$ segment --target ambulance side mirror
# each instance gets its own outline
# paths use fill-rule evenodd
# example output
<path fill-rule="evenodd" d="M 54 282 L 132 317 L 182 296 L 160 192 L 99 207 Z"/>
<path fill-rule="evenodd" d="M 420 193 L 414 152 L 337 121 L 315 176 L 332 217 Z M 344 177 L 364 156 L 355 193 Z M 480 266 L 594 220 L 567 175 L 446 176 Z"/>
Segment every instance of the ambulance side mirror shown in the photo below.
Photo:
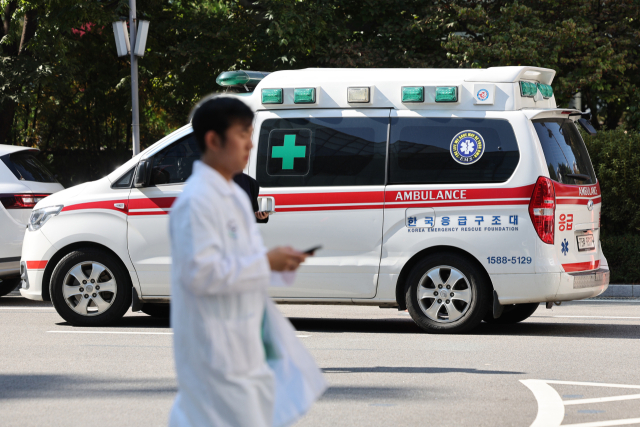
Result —
<path fill-rule="evenodd" d="M 150 175 L 151 164 L 149 160 L 142 160 L 138 165 L 135 176 L 134 183 L 134 187 L 139 188 L 148 186 L 151 174 Z"/>
<path fill-rule="evenodd" d="M 584 118 L 581 118 L 577 120 L 580 125 L 585 131 L 591 135 L 595 135 L 597 132 L 588 119 Z"/>

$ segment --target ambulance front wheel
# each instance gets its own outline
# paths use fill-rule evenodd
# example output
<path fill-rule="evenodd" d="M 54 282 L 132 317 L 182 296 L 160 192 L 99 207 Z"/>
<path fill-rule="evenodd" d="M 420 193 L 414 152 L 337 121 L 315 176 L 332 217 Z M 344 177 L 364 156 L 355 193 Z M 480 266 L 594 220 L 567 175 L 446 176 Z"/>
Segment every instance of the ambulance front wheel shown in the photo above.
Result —
<path fill-rule="evenodd" d="M 491 287 L 483 271 L 474 263 L 465 257 L 458 254 L 446 253 L 429 255 L 416 265 L 408 276 L 408 285 L 406 293 L 406 302 L 409 313 L 416 324 L 428 333 L 461 333 L 469 331 L 479 325 L 491 307 Z"/>
<path fill-rule="evenodd" d="M 73 251 L 61 259 L 54 269 L 50 284 L 51 301 L 59 315 L 74 326 L 100 326 L 112 323 L 123 317 L 131 305 L 132 297 L 132 283 L 128 272 L 120 260 L 112 254 L 104 250 L 91 247 L 84 247 Z"/>

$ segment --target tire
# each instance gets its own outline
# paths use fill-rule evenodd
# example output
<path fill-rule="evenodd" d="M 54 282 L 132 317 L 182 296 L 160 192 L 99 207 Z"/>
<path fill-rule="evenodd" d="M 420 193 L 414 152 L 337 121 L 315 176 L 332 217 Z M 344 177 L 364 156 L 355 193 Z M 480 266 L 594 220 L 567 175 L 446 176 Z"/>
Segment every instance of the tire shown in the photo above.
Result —
<path fill-rule="evenodd" d="M 8 294 L 14 290 L 20 284 L 21 280 L 19 277 L 17 278 L 0 279 L 0 297 L 4 296 Z"/>
<path fill-rule="evenodd" d="M 495 319 L 493 317 L 493 312 L 491 311 L 487 314 L 483 320 L 487 323 L 496 324 L 512 324 L 520 322 L 530 317 L 538 308 L 540 303 L 526 303 L 522 304 L 514 304 L 505 306 L 503 312 L 499 318 Z"/>
<path fill-rule="evenodd" d="M 462 333 L 467 332 L 479 325 L 491 307 L 492 288 L 484 272 L 473 262 L 467 258 L 458 254 L 446 253 L 429 255 L 414 267 L 408 277 L 406 295 L 406 302 L 409 313 L 416 324 L 426 332 L 431 333 Z"/>
<path fill-rule="evenodd" d="M 62 258 L 54 270 L 50 284 L 50 296 L 55 309 L 61 317 L 74 326 L 102 326 L 110 324 L 122 318 L 131 305 L 132 299 L 132 284 L 129 274 L 119 258 L 104 250 L 90 247 L 85 247 L 74 251 Z"/>
<path fill-rule="evenodd" d="M 165 319 L 170 317 L 170 303 L 144 303 L 142 306 L 141 311 L 148 315 L 159 318 Z"/>

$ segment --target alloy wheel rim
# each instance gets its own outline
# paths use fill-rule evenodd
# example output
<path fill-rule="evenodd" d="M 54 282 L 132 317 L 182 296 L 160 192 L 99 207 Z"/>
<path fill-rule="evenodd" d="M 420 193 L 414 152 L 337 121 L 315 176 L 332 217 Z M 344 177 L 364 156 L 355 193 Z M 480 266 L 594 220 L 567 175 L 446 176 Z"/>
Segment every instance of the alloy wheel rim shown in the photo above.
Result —
<path fill-rule="evenodd" d="M 459 270 L 450 266 L 438 266 L 431 269 L 424 274 L 420 280 L 417 287 L 417 297 L 418 303 L 422 311 L 429 319 L 439 323 L 449 323 L 457 321 L 465 315 L 471 305 L 472 299 L 472 291 L 470 283 L 466 276 Z"/>
<path fill-rule="evenodd" d="M 115 300 L 117 292 L 117 284 L 113 274 L 105 265 L 92 261 L 88 261 L 77 264 L 71 268 L 65 276 L 63 282 L 62 291 L 64 299 L 67 304 L 74 312 L 83 316 L 97 316 L 107 311 L 112 305 Z"/>

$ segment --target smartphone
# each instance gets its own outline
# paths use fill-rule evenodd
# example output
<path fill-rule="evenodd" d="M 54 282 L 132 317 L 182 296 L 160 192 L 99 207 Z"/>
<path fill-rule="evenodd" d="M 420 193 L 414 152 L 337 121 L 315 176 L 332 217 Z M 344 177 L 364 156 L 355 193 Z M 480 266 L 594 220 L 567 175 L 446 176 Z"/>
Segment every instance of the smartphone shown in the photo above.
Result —
<path fill-rule="evenodd" d="M 305 251 L 302 252 L 305 254 L 310 255 L 314 255 L 315 251 L 316 251 L 322 248 L 322 245 L 318 245 L 318 246 L 313 247 Z"/>

